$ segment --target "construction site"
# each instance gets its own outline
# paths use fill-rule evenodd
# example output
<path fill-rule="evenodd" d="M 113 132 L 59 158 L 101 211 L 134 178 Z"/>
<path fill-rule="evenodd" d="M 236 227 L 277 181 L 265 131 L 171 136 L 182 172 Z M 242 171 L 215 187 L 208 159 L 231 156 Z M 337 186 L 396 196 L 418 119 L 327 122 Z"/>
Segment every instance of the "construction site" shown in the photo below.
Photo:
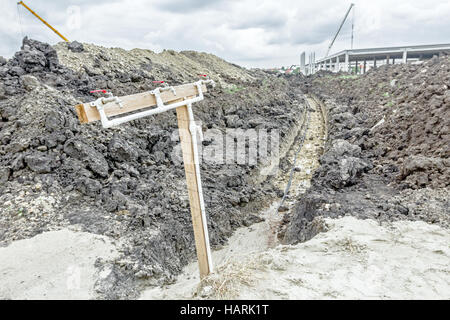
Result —
<path fill-rule="evenodd" d="M 18 4 L 38 23 L 37 17 L 61 38 L 54 45 L 25 36 L 19 49 L 9 58 L 0 57 L 0 299 L 159 299 L 259 299 L 450 299 L 450 44 L 404 45 L 356 49 L 352 47 L 334 52 L 333 44 L 353 7 L 353 3 L 335 29 L 326 56 L 317 59 L 314 52 L 299 52 L 299 73 L 292 74 L 242 67 L 207 52 L 115 48 L 69 40 L 22 1 Z"/>

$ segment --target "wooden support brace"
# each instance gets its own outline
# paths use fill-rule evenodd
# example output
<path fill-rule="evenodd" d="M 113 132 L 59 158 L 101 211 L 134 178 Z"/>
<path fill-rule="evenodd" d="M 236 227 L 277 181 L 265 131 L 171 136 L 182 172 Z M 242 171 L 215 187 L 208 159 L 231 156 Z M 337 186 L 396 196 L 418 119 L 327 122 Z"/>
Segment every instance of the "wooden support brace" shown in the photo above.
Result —
<path fill-rule="evenodd" d="M 111 102 L 104 105 L 104 109 L 107 116 L 109 117 L 131 112 L 151 107 L 156 105 L 156 100 L 154 95 L 149 91 L 146 92 L 119 97 L 123 104 L 122 109 L 115 102 Z M 161 92 L 162 101 L 165 103 L 174 101 L 184 97 L 193 96 L 197 95 L 197 87 L 193 84 L 187 84 L 174 87 L 176 94 L 175 96 L 170 90 Z M 74 106 L 75 107 L 80 123 L 89 123 L 95 121 L 100 120 L 100 115 L 96 107 L 91 106 L 89 103 L 85 103 Z M 207 90 L 206 85 L 202 83 L 202 90 L 204 94 Z"/>
<path fill-rule="evenodd" d="M 213 272 L 210 268 L 212 263 L 209 259 L 209 243 L 207 235 L 207 227 L 206 222 L 202 217 L 202 207 L 199 188 L 197 181 L 196 165 L 194 155 L 194 147 L 190 129 L 190 120 L 187 104 L 176 108 L 180 139 L 183 157 L 187 185 L 195 240 L 195 243 L 199 266 L 200 278 L 203 278 Z M 150 107 L 157 104 L 154 95 L 149 92 L 119 97 L 124 107 L 120 108 L 115 102 L 108 103 L 104 105 L 104 109 L 107 116 L 114 116 Z M 186 98 L 190 99 L 194 97 L 198 94 L 198 90 L 195 84 L 188 84 L 175 87 L 176 95 L 171 91 L 162 91 L 161 98 L 164 103 L 170 104 L 182 101 Z M 87 123 L 99 120 L 101 119 L 96 107 L 92 107 L 89 103 L 75 105 L 78 117 L 81 123 Z M 206 92 L 206 85 L 202 84 L 202 92 Z"/>

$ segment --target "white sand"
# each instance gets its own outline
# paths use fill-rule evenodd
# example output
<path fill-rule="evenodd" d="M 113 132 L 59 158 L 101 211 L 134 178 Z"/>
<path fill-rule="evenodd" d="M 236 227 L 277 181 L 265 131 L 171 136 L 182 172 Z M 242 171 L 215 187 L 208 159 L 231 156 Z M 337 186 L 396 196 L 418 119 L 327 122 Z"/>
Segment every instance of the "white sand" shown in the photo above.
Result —
<path fill-rule="evenodd" d="M 100 257 L 105 258 L 118 255 L 114 246 L 107 237 L 100 236 L 83 232 L 76 232 L 65 229 L 58 231 L 45 232 L 29 239 L 16 241 L 4 248 L 0 248 L 0 299 L 89 299 L 94 298 L 94 284 L 99 275 L 94 265 L 96 259 Z"/>
<path fill-rule="evenodd" d="M 404 221 L 381 226 L 374 220 L 360 220 L 350 217 L 345 217 L 337 220 L 329 219 L 324 220 L 330 231 L 318 235 L 310 241 L 293 246 L 280 246 L 270 249 L 265 248 L 261 230 L 265 224 L 254 225 L 253 232 L 246 229 L 239 230 L 232 238 L 227 248 L 213 253 L 214 261 L 219 263 L 216 274 L 212 276 L 207 286 L 200 291 L 201 298 L 276 299 L 450 299 L 450 231 L 437 226 L 419 222 Z M 195 293 L 198 287 L 197 264 L 193 263 L 186 267 L 184 272 L 173 285 L 148 289 L 142 294 L 141 299 L 183 299 L 196 298 Z M 244 243 L 239 240 L 246 239 Z"/>
<path fill-rule="evenodd" d="M 169 286 L 149 288 L 142 293 L 141 299 L 237 298 L 244 299 L 450 299 L 450 230 L 420 222 L 403 221 L 381 226 L 374 220 L 360 220 L 350 217 L 338 219 L 325 219 L 329 231 L 318 235 L 310 241 L 293 246 L 275 246 L 270 237 L 270 223 L 265 222 L 237 230 L 226 247 L 212 253 L 217 272 L 210 277 L 201 290 L 197 290 L 199 281 L 197 263 L 193 262 L 186 267 L 175 283 Z M 100 275 L 94 265 L 97 258 L 110 258 L 118 255 L 115 247 L 108 238 L 87 233 L 61 230 L 41 234 L 30 239 L 17 241 L 4 248 L 0 248 L 0 299 L 95 299 L 94 284 Z"/>

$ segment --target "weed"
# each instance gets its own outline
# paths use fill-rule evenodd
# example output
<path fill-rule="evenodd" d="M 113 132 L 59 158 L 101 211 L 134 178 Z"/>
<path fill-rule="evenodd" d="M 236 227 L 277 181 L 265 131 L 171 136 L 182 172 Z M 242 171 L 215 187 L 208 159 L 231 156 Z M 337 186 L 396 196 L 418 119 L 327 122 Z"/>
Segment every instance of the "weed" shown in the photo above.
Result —
<path fill-rule="evenodd" d="M 234 83 L 231 87 L 225 89 L 225 92 L 231 94 L 232 94 L 236 93 L 245 89 L 245 88 L 240 86 L 236 86 Z"/>
<path fill-rule="evenodd" d="M 343 79 L 357 79 L 358 77 L 358 75 L 342 75 L 338 78 Z"/>
<path fill-rule="evenodd" d="M 25 212 L 24 208 L 19 208 L 21 209 L 18 209 L 17 217 L 18 215 L 18 217 L 22 217 L 25 213 Z"/>
<path fill-rule="evenodd" d="M 367 247 L 367 246 L 357 243 L 356 241 L 349 237 L 346 238 L 338 242 L 338 244 L 342 249 L 344 251 L 348 252 L 352 254 L 359 253 L 363 252 Z"/>

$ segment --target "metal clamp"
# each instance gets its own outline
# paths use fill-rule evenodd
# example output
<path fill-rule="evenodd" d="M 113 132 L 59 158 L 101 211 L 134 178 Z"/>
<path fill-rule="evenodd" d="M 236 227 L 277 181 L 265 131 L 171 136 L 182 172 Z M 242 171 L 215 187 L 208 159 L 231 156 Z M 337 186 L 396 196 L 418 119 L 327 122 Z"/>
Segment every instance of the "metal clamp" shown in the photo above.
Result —
<path fill-rule="evenodd" d="M 115 102 L 120 106 L 118 107 L 123 108 L 123 104 L 121 100 L 117 97 L 112 94 L 112 92 L 108 92 L 105 90 L 93 90 L 95 91 L 91 91 L 91 93 L 98 92 L 102 92 L 106 94 L 106 97 L 103 97 L 99 98 L 93 102 L 90 103 L 90 106 L 100 108 L 98 107 L 103 108 L 103 104 L 105 104 L 111 102 Z"/>
<path fill-rule="evenodd" d="M 158 88 L 157 88 L 152 91 L 152 92 L 155 91 L 161 92 L 170 90 L 175 96 L 176 94 L 176 92 L 174 87 L 173 86 L 169 86 L 167 82 L 163 81 L 153 81 L 153 83 L 159 83 L 163 86 Z"/>

